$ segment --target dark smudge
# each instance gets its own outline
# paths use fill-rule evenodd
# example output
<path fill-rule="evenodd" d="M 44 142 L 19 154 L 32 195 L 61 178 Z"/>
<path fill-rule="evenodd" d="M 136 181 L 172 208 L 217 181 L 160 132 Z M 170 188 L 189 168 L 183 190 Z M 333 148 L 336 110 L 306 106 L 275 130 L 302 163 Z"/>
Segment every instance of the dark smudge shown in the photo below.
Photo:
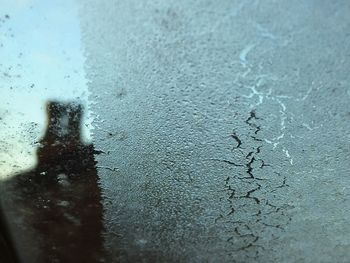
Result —
<path fill-rule="evenodd" d="M 86 145 L 81 140 L 80 128 L 82 115 L 82 106 L 76 103 L 65 103 L 53 101 L 47 103 L 48 125 L 44 136 L 37 151 L 38 164 L 30 171 L 17 175 L 3 183 L 3 196 L 2 204 L 20 260 L 24 262 L 104 262 L 106 255 L 103 246 L 103 208 L 101 202 L 101 197 L 94 157 L 94 148 L 92 144 Z"/>

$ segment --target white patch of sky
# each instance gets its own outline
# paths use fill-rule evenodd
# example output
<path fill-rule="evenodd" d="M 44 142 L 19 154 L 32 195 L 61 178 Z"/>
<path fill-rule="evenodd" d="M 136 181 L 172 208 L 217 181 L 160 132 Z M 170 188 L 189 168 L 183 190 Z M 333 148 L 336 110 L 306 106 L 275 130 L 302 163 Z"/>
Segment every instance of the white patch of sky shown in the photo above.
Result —
<path fill-rule="evenodd" d="M 88 89 L 84 71 L 84 58 L 81 45 L 81 36 L 78 15 L 78 8 L 74 0 L 0 0 L 0 17 L 4 22 L 0 24 L 0 145 L 0 178 L 35 165 L 35 148 L 34 141 L 42 136 L 46 124 L 45 104 L 48 100 L 73 101 L 79 100 L 87 108 Z M 83 137 L 84 141 L 90 141 L 90 133 L 91 121 L 85 115 L 83 129 Z M 30 124 L 34 124 L 35 129 L 30 128 Z"/>

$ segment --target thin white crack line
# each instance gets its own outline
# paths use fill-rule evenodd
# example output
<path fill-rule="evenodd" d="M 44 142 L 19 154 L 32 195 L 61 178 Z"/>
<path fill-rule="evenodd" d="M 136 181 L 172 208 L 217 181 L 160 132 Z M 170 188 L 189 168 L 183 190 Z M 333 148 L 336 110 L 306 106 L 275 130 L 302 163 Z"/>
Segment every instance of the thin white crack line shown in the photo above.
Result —
<path fill-rule="evenodd" d="M 243 67 L 246 68 L 247 66 L 248 61 L 247 60 L 247 56 L 252 50 L 256 45 L 257 44 L 249 44 L 242 50 L 241 51 L 239 55 L 240 62 Z"/>

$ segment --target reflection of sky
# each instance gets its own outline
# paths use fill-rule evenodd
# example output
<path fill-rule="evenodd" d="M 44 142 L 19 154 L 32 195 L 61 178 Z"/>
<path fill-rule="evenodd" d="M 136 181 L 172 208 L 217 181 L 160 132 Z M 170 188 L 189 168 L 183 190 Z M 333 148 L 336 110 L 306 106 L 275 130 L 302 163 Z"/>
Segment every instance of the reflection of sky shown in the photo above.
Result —
<path fill-rule="evenodd" d="M 79 100 L 86 104 L 88 93 L 83 68 L 84 59 L 81 48 L 77 5 L 73 0 L 0 0 L 1 9 L 0 14 L 0 110 L 0 177 L 33 165 L 34 159 L 34 143 L 42 134 L 45 123 L 45 102 L 50 99 L 69 100 Z M 89 130 L 85 129 L 84 134 L 85 139 L 89 141 Z"/>

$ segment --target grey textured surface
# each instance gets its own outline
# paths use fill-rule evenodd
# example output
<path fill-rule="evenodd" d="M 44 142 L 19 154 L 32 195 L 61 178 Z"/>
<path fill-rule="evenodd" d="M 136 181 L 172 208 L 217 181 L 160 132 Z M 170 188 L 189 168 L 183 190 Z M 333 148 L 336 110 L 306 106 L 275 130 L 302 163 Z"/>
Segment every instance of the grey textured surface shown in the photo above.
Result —
<path fill-rule="evenodd" d="M 173 1 L 149 0 L 109 1 L 80 0 L 83 41 L 87 58 L 86 68 L 93 105 L 91 109 L 96 115 L 94 138 L 96 147 L 106 153 L 97 156 L 104 197 L 107 244 L 116 261 L 173 262 L 350 262 L 349 196 L 350 164 L 349 152 L 350 106 L 349 68 L 350 64 L 350 2 L 345 0 L 333 1 L 236 1 L 220 0 Z"/>

